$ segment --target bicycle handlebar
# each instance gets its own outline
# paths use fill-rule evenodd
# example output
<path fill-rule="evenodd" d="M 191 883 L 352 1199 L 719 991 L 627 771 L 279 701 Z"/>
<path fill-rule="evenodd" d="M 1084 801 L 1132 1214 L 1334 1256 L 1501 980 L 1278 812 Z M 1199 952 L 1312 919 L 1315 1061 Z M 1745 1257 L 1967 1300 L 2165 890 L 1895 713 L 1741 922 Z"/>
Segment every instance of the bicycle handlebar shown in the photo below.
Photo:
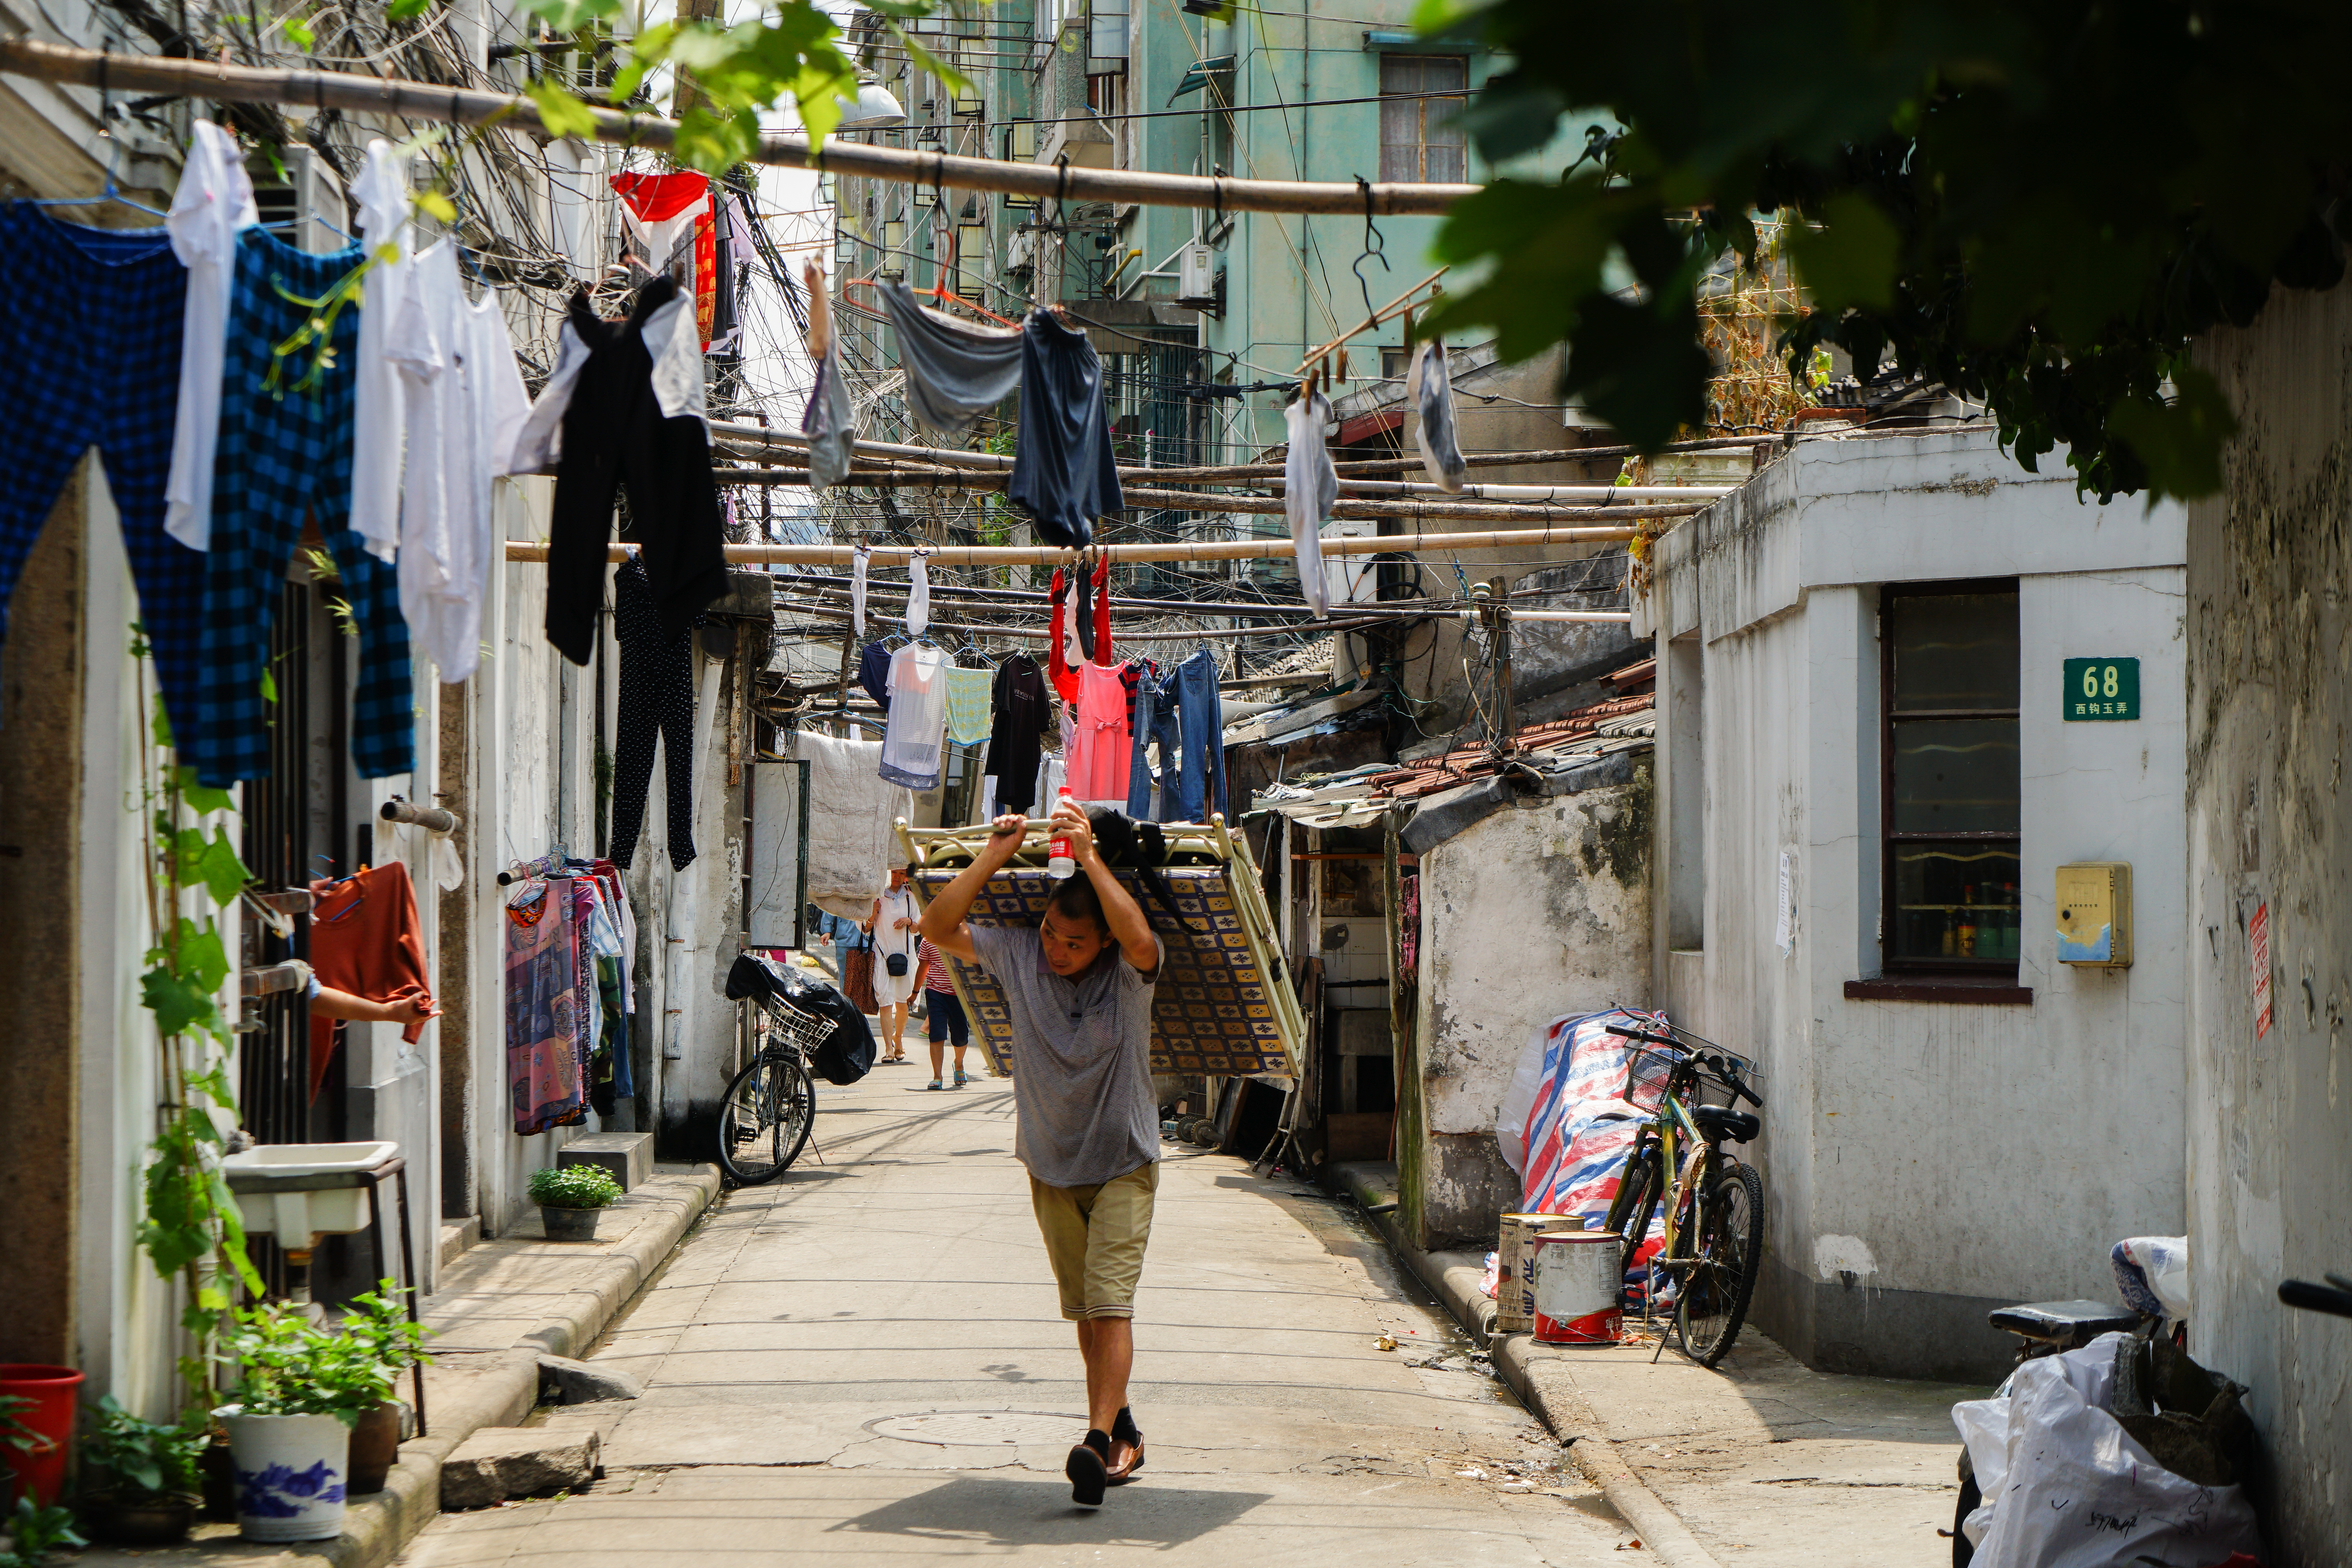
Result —
<path fill-rule="evenodd" d="M 1761 1110 L 1764 1102 L 1744 1081 L 1728 1056 L 1692 1051 L 1692 1058 L 1714 1069 L 1723 1079 L 1736 1098 L 1744 1100 Z M 1622 1026 L 1604 1025 L 1604 1031 L 1614 1036 L 1688 1052 L 1689 1047 L 1679 1039 Z"/>
<path fill-rule="evenodd" d="M 2278 1287 L 2277 1297 L 2282 1303 L 2294 1307 L 2352 1319 L 2352 1291 L 2295 1279 L 2287 1279 Z"/>

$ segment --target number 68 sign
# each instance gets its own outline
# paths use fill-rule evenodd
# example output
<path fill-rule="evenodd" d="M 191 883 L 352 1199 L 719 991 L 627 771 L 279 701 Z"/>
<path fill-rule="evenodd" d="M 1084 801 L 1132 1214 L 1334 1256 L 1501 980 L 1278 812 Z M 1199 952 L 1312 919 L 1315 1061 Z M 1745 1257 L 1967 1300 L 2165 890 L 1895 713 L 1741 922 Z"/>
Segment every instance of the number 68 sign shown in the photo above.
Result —
<path fill-rule="evenodd" d="M 2067 721 L 2137 720 L 2140 716 L 2139 684 L 2139 660 L 2136 658 L 2065 658 L 2064 662 L 2062 714 Z"/>

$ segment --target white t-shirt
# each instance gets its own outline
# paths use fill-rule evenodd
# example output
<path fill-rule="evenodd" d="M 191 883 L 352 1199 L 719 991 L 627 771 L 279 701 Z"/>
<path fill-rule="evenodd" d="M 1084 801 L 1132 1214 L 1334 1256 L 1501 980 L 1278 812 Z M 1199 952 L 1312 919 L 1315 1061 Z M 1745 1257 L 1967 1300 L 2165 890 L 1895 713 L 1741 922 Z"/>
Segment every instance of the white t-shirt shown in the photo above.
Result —
<path fill-rule="evenodd" d="M 166 533 L 198 552 L 208 549 L 212 490 L 225 365 L 225 342 L 238 231 L 259 222 L 252 184 L 232 137 L 217 124 L 201 119 L 194 123 L 192 141 L 166 223 L 174 253 L 189 270 L 173 453 L 167 488 Z"/>
<path fill-rule="evenodd" d="M 463 682 L 478 666 L 481 609 L 495 552 L 492 485 L 508 471 L 530 406 L 502 311 L 494 294 L 469 303 L 458 275 L 454 239 L 446 237 L 418 255 L 404 280 L 403 292 L 386 334 L 386 354 L 402 377 L 406 444 L 402 492 L 398 581 L 401 606 L 415 649 L 434 661 L 444 682 Z"/>
<path fill-rule="evenodd" d="M 893 655 L 888 670 L 889 715 L 878 770 L 883 779 L 918 791 L 937 788 L 940 781 L 946 709 L 946 654 L 936 647 L 917 644 L 902 647 Z"/>
<path fill-rule="evenodd" d="M 377 259 L 364 275 L 355 360 L 356 400 L 350 523 L 373 554 L 390 562 L 399 548 L 404 400 L 400 374 L 386 353 L 391 321 L 397 311 L 413 262 L 405 160 L 383 138 L 370 141 L 362 170 L 352 189 L 360 205 L 359 231 L 364 252 L 371 257 L 388 243 L 397 250 L 393 259 Z"/>

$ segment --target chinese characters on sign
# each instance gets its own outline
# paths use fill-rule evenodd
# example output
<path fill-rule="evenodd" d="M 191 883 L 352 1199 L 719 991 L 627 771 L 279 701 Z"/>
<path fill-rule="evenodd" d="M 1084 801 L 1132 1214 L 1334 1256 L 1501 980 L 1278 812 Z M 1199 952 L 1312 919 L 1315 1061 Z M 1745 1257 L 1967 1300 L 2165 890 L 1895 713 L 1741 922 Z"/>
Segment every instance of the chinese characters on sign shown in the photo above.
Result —
<path fill-rule="evenodd" d="M 2141 716 L 2139 698 L 2139 660 L 2136 658 L 2065 658 L 2061 709 L 2064 721 L 2136 721 Z"/>

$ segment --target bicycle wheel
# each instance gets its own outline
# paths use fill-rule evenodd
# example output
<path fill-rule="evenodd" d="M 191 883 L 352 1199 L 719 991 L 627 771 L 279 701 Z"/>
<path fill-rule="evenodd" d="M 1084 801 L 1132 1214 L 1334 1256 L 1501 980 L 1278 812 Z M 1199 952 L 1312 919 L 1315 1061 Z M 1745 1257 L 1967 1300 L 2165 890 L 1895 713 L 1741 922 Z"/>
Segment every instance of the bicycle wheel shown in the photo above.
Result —
<path fill-rule="evenodd" d="M 778 1178 L 798 1156 L 811 1131 L 814 1110 L 813 1083 L 796 1053 L 763 1053 L 737 1075 L 723 1098 L 719 1119 L 719 1160 L 730 1180 L 738 1184 L 759 1184 Z"/>
<path fill-rule="evenodd" d="M 1682 1352 L 1701 1365 L 1717 1365 L 1736 1338 L 1748 1307 L 1760 1267 L 1762 1231 L 1762 1193 L 1760 1178 L 1751 1167 L 1729 1160 L 1704 1184 L 1696 1196 L 1691 1230 L 1678 1239 L 1678 1254 L 1687 1261 L 1682 1272 L 1677 1316 Z"/>
<path fill-rule="evenodd" d="M 1634 1151 L 1621 1176 L 1620 1191 L 1612 1202 L 1605 1225 L 1607 1231 L 1622 1236 L 1620 1279 L 1631 1265 L 1634 1255 L 1646 1238 L 1663 1184 L 1659 1177 L 1660 1153 L 1655 1143 L 1645 1143 Z"/>

